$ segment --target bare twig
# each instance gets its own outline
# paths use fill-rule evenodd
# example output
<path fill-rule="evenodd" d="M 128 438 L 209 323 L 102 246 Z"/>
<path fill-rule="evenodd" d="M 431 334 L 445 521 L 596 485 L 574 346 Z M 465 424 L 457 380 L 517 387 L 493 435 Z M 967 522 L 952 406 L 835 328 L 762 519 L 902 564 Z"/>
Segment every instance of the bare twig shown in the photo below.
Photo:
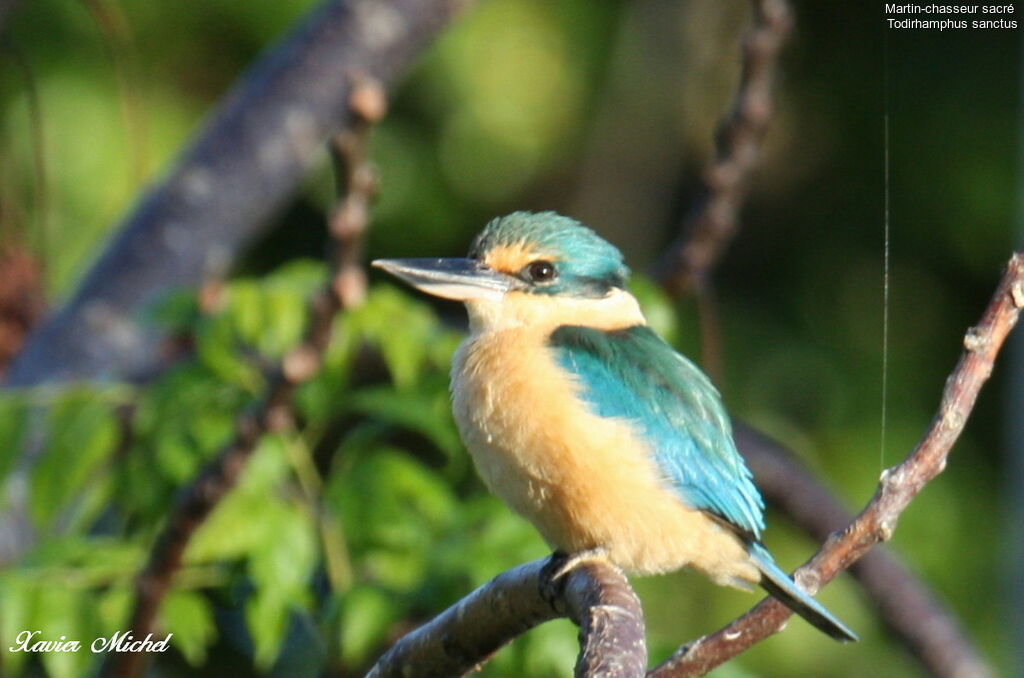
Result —
<path fill-rule="evenodd" d="M 382 118 L 386 110 L 386 93 L 379 82 L 365 75 L 358 78 L 350 100 L 353 107 L 359 112 L 358 123 L 351 128 L 334 136 L 330 146 L 335 168 L 337 194 L 349 197 L 336 205 L 330 216 L 329 228 L 338 249 L 335 294 L 345 307 L 352 307 L 361 303 L 366 293 L 367 277 L 362 263 L 363 253 L 362 241 L 371 200 L 374 196 L 377 179 L 374 168 L 365 161 L 370 126 Z"/>
<path fill-rule="evenodd" d="M 891 537 L 899 516 L 924 486 L 944 469 L 949 452 L 967 420 L 981 387 L 990 375 L 998 352 L 1024 305 L 1024 253 L 1016 253 L 1010 260 L 1005 274 L 990 304 L 978 325 L 968 330 L 964 339 L 965 352 L 947 381 L 938 412 L 926 434 L 904 462 L 883 472 L 879 486 L 872 500 L 845 530 L 832 534 L 822 549 L 793 575 L 800 585 L 812 594 L 868 552 L 874 545 Z M 766 599 L 749 612 L 724 628 L 683 647 L 671 658 L 650 673 L 653 678 L 673 678 L 702 675 L 781 628 L 792 612 L 775 599 Z"/>
<path fill-rule="evenodd" d="M 747 181 L 760 153 L 761 141 L 773 112 L 773 94 L 778 58 L 793 23 L 787 0 L 752 0 L 755 21 L 744 41 L 740 83 L 730 112 L 722 122 L 716 136 L 716 159 L 705 172 L 703 194 L 694 212 L 689 215 L 680 230 L 680 236 L 671 246 L 656 270 L 656 276 L 668 290 L 678 295 L 700 289 L 737 230 L 737 216 L 747 188 Z"/>
<path fill-rule="evenodd" d="M 957 619 L 895 555 L 883 548 L 875 548 L 851 568 L 851 572 L 859 581 L 884 622 L 931 675 L 940 678 L 991 675 L 991 671 L 961 627 Z M 742 423 L 736 423 L 735 434 L 737 445 L 754 474 L 755 481 L 766 501 L 780 510 L 816 541 L 824 542 L 831 532 L 849 524 L 853 517 L 824 485 L 811 474 L 788 450 Z"/>
<path fill-rule="evenodd" d="M 368 678 L 411 678 L 431 676 L 459 676 L 475 669 L 502 646 L 531 628 L 551 619 L 568 616 L 581 626 L 581 648 L 576 670 L 576 677 L 629 678 L 643 676 L 646 665 L 643 619 L 639 602 L 621 571 L 602 560 L 586 561 L 552 582 L 552 575 L 563 561 L 559 556 L 525 564 L 502 574 L 470 594 L 423 626 L 402 638 L 384 654 L 368 674 Z"/>
<path fill-rule="evenodd" d="M 344 179 L 338 182 L 347 192 L 332 214 L 331 234 L 335 237 L 336 255 L 330 278 L 323 291 L 313 297 L 307 310 L 309 321 L 304 340 L 284 357 L 280 366 L 269 375 L 266 396 L 237 420 L 235 436 L 182 494 L 152 549 L 146 566 L 136 581 L 136 603 L 130 627 L 135 637 L 142 638 L 153 631 L 161 602 L 169 589 L 192 537 L 222 499 L 236 484 L 248 460 L 264 433 L 285 428 L 292 420 L 292 396 L 296 387 L 317 374 L 330 339 L 332 322 L 337 313 L 354 300 L 344 293 L 347 287 L 342 275 L 354 276 L 356 265 L 345 251 L 346 247 L 360 248 L 368 217 L 367 205 L 375 189 L 375 181 L 365 159 L 365 139 L 373 122 L 384 114 L 383 104 L 373 111 L 373 119 L 359 104 L 368 87 L 383 96 L 379 82 L 364 76 L 352 92 L 350 104 L 361 121 L 356 127 L 362 138 L 351 142 L 344 153 L 340 154 L 339 169 Z M 133 678 L 142 674 L 148 658 L 147 653 L 116 653 L 103 674 L 119 678 Z M 344 230 L 336 228 L 336 214 L 348 214 Z"/>

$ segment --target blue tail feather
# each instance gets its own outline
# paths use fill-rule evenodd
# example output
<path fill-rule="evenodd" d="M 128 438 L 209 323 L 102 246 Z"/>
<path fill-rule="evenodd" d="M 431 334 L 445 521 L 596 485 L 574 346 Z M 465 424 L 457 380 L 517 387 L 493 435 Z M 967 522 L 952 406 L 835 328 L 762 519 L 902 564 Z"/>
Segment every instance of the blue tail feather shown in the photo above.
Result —
<path fill-rule="evenodd" d="M 762 574 L 761 586 L 773 596 L 818 629 L 839 641 L 859 641 L 858 636 L 829 612 L 811 596 L 799 589 L 791 578 L 777 566 L 773 558 L 764 546 L 756 542 L 749 543 L 748 551 L 754 562 Z"/>

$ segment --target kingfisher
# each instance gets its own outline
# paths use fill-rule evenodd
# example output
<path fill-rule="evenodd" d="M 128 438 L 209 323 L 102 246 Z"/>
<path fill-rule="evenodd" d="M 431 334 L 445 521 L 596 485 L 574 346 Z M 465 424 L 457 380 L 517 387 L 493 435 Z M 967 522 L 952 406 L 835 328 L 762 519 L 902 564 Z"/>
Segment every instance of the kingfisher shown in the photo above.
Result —
<path fill-rule="evenodd" d="M 629 271 L 619 250 L 576 220 L 551 212 L 517 212 L 492 220 L 474 240 L 467 258 L 383 259 L 372 264 L 430 295 L 463 302 L 467 308 L 470 333 L 454 355 L 451 377 L 452 408 L 460 434 L 488 488 L 534 525 L 551 548 L 572 558 L 603 557 L 629 574 L 659 574 L 687 566 L 708 575 L 715 583 L 751 590 L 756 583 L 820 630 L 840 641 L 856 641 L 858 636 L 800 588 L 780 568 L 762 543 L 764 503 L 733 440 L 730 421 L 715 387 L 699 368 L 649 329 L 636 299 L 627 289 Z"/>

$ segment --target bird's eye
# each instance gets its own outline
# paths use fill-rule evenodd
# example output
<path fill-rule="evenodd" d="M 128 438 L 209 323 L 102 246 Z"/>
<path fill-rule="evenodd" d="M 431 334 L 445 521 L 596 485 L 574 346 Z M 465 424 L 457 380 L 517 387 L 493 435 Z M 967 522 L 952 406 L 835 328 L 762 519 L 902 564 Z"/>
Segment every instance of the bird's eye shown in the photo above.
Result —
<path fill-rule="evenodd" d="M 526 277 L 532 282 L 538 283 L 549 282 L 556 278 L 557 272 L 554 264 L 548 261 L 536 261 L 529 264 L 526 268 Z"/>

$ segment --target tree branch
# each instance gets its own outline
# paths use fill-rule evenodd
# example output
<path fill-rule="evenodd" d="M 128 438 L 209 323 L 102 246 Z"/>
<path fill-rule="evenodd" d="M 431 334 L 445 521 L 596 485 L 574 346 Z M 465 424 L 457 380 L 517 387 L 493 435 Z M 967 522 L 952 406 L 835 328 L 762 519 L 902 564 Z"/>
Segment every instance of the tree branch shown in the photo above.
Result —
<path fill-rule="evenodd" d="M 266 396 L 236 421 L 235 436 L 182 494 L 151 550 L 147 564 L 136 580 L 136 603 L 130 626 L 133 635 L 140 639 L 153 632 L 161 603 L 170 587 L 192 537 L 220 502 L 234 487 L 263 434 L 287 427 L 293 421 L 292 399 L 295 389 L 318 373 L 331 337 L 331 327 L 336 314 L 362 297 L 351 292 L 353 279 L 366 279 L 346 250 L 361 251 L 361 238 L 366 229 L 369 202 L 376 187 L 374 176 L 365 159 L 366 141 L 370 128 L 384 113 L 383 90 L 377 81 L 365 77 L 356 83 L 348 102 L 357 120 L 348 136 L 335 139 L 338 162 L 338 186 L 346 193 L 330 217 L 330 232 L 334 236 L 335 258 L 325 289 L 311 299 L 307 311 L 309 320 L 303 342 L 284 356 L 279 367 L 268 374 Z M 103 675 L 120 678 L 133 678 L 142 674 L 148 659 L 147 653 L 114 653 Z"/>
<path fill-rule="evenodd" d="M 851 572 L 864 588 L 882 620 L 932 676 L 943 678 L 991 676 L 992 671 L 964 632 L 955 616 L 888 549 L 876 548 L 851 567 Z M 735 440 L 754 475 L 755 481 L 766 501 L 779 509 L 816 541 L 823 543 L 832 532 L 849 524 L 853 517 L 817 479 L 785 448 L 742 423 L 736 423 Z"/>
<path fill-rule="evenodd" d="M 568 616 L 581 627 L 581 649 L 575 672 L 576 677 L 629 678 L 643 676 L 647 660 L 642 612 L 639 601 L 621 571 L 601 559 L 585 561 L 561 577 L 552 578 L 565 559 L 561 555 L 519 566 L 502 574 L 476 590 L 420 628 L 404 636 L 382 656 L 368 674 L 366 678 L 411 678 L 431 676 L 459 676 L 475 669 L 501 647 L 531 628 L 552 619 Z"/>
<path fill-rule="evenodd" d="M 991 374 L 996 356 L 1024 305 L 1024 253 L 1015 253 L 992 300 L 978 325 L 969 329 L 964 338 L 964 352 L 946 384 L 938 412 L 924 437 L 904 462 L 883 472 L 877 491 L 866 507 L 845 530 L 832 534 L 821 550 L 793 575 L 798 583 L 812 594 L 867 553 L 876 544 L 891 538 L 899 516 L 923 487 L 944 469 L 949 452 L 969 416 L 981 387 Z M 678 678 L 701 675 L 780 629 L 792 612 L 775 599 L 766 599 L 749 612 L 724 628 L 680 648 L 674 656 L 648 674 L 653 678 Z"/>
<path fill-rule="evenodd" d="M 671 293 L 678 295 L 702 288 L 712 270 L 733 238 L 738 226 L 737 216 L 746 193 L 749 176 L 756 165 L 765 131 L 772 116 L 774 89 L 778 59 L 792 26 L 792 15 L 786 0 L 753 0 L 754 23 L 744 40 L 740 82 L 730 113 L 723 119 L 716 136 L 716 159 L 704 172 L 702 195 L 696 208 L 683 223 L 679 235 L 655 270 L 655 275 Z"/>
<path fill-rule="evenodd" d="M 7 386 L 27 386 L 51 381 L 102 378 L 124 379 L 149 370 L 158 359 L 160 335 L 137 320 L 138 311 L 162 292 L 181 286 L 198 287 L 204 279 L 220 277 L 241 249 L 260 232 L 271 215 L 295 189 L 326 140 L 340 130 L 351 129 L 354 119 L 348 104 L 356 81 L 367 76 L 387 88 L 400 76 L 467 0 L 325 0 L 299 27 L 249 69 L 164 180 L 152 188 L 125 220 L 65 307 L 38 328 L 9 368 Z"/>

